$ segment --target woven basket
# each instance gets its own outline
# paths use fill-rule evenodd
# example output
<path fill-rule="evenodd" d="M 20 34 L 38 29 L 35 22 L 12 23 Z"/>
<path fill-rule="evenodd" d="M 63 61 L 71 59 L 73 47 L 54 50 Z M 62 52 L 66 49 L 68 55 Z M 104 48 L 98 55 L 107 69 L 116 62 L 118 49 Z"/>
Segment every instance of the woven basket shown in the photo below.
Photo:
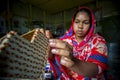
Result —
<path fill-rule="evenodd" d="M 16 33 L 17 32 L 11 31 L 2 38 L 0 40 L 0 80 L 3 79 L 17 79 L 15 80 L 22 79 L 43 80 L 44 69 L 47 62 L 47 53 L 49 50 L 49 43 L 48 39 L 45 35 L 41 33 L 39 29 L 37 28 L 21 36 Z"/>

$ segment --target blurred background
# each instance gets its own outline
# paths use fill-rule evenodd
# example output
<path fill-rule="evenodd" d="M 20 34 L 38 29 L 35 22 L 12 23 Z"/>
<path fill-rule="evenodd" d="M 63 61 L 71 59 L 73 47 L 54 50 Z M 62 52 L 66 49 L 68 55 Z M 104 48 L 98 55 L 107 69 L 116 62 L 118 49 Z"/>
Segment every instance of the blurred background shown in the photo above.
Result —
<path fill-rule="evenodd" d="M 120 39 L 120 17 L 119 2 L 114 0 L 0 0 L 0 38 L 4 36 L 7 33 L 12 30 L 16 31 L 20 35 L 25 33 L 35 28 L 42 28 L 51 30 L 51 31 L 54 36 L 55 37 L 59 37 L 64 34 L 70 26 L 71 24 L 71 20 L 75 10 L 79 7 L 82 6 L 86 6 L 91 7 L 95 15 L 96 23 L 96 32 L 100 33 L 106 40 L 108 44 L 109 61 L 108 65 L 109 64 L 110 69 L 108 73 L 109 77 L 112 80 L 119 80 L 120 76 L 119 78 L 120 70 L 119 71 L 120 63 Z"/>

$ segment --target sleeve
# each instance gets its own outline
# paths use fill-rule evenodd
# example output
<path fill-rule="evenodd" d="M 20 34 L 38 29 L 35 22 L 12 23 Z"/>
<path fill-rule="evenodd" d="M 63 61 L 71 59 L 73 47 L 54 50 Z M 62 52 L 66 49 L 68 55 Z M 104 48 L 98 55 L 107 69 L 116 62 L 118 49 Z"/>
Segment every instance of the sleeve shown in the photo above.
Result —
<path fill-rule="evenodd" d="M 88 57 L 87 62 L 92 62 L 98 65 L 99 73 L 103 71 L 108 69 L 108 60 L 107 51 L 108 53 L 107 48 L 106 41 L 102 38 L 98 38 L 94 39 L 92 43 L 93 45 L 90 56 Z"/>

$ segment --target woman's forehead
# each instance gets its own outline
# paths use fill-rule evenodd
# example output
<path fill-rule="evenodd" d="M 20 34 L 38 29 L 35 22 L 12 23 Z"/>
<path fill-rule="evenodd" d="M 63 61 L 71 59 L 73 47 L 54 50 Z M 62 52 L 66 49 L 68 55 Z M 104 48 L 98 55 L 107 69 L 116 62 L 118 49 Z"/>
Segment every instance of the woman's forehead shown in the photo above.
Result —
<path fill-rule="evenodd" d="M 76 19 L 89 19 L 89 17 L 88 13 L 84 12 L 78 12 L 75 18 Z"/>

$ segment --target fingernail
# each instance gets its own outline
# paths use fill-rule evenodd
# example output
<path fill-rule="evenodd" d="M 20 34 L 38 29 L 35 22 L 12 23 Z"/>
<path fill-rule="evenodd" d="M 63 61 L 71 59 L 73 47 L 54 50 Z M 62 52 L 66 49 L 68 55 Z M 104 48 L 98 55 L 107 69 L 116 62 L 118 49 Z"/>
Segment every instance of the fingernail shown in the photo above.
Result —
<path fill-rule="evenodd" d="M 64 57 L 65 60 L 68 60 L 68 58 Z"/>
<path fill-rule="evenodd" d="M 51 39 L 49 39 L 49 42 L 53 42 L 53 40 Z"/>
<path fill-rule="evenodd" d="M 50 46 L 54 46 L 56 44 L 54 42 L 50 42 Z"/>
<path fill-rule="evenodd" d="M 56 53 L 58 51 L 56 49 L 52 49 L 51 51 L 52 53 Z"/>
<path fill-rule="evenodd" d="M 61 60 L 61 64 L 63 64 L 63 65 L 67 63 L 65 62 L 67 61 Z"/>

